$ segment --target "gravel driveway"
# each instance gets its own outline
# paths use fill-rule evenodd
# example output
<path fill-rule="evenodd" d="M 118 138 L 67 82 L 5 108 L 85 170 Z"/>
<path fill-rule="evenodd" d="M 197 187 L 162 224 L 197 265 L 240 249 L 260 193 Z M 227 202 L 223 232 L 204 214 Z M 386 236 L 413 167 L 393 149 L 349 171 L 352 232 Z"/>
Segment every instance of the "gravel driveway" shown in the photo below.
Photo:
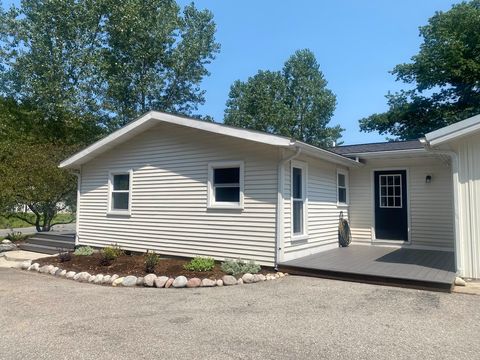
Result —
<path fill-rule="evenodd" d="M 478 359 L 480 352 L 480 296 L 437 293 L 301 277 L 289 277 L 259 284 L 208 289 L 204 288 L 174 290 L 138 288 L 116 288 L 96 286 L 13 269 L 0 269 L 0 353 L 3 359 L 271 359 Z"/>

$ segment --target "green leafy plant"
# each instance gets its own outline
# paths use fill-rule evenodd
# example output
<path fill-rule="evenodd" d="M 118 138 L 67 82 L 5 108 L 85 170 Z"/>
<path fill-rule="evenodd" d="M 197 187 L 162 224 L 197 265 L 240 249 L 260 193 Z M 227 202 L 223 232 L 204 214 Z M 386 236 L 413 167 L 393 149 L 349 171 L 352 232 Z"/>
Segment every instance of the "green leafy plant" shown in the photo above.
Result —
<path fill-rule="evenodd" d="M 74 252 L 74 255 L 83 256 L 89 256 L 93 254 L 94 252 L 94 250 L 89 246 L 80 246 L 82 247 L 78 247 Z"/>
<path fill-rule="evenodd" d="M 16 242 L 24 240 L 26 237 L 26 235 L 24 235 L 20 232 L 12 231 L 10 234 L 9 232 L 5 238 L 13 242 Z"/>
<path fill-rule="evenodd" d="M 184 269 L 186 270 L 193 271 L 209 271 L 213 269 L 215 265 L 215 262 L 213 258 L 201 257 L 200 256 L 194 258 L 189 262 L 184 265 Z"/>
<path fill-rule="evenodd" d="M 58 258 L 61 263 L 66 262 L 71 260 L 72 256 L 71 257 L 71 252 L 65 249 L 59 249 L 59 253 Z"/>
<path fill-rule="evenodd" d="M 228 274 L 237 276 L 236 275 L 248 273 L 255 274 L 259 272 L 261 268 L 259 265 L 255 264 L 253 260 L 246 262 L 241 259 L 232 260 L 234 259 L 227 259 L 221 265 L 222 271 Z"/>
<path fill-rule="evenodd" d="M 100 264 L 104 266 L 108 266 L 120 256 L 123 255 L 123 250 L 121 250 L 119 246 L 115 244 L 116 245 L 106 247 L 101 250 L 100 253 Z"/>
<path fill-rule="evenodd" d="M 144 256 L 145 260 L 145 271 L 148 273 L 154 273 L 156 265 L 157 265 L 160 260 L 160 258 L 155 252 L 151 251 L 147 251 Z"/>

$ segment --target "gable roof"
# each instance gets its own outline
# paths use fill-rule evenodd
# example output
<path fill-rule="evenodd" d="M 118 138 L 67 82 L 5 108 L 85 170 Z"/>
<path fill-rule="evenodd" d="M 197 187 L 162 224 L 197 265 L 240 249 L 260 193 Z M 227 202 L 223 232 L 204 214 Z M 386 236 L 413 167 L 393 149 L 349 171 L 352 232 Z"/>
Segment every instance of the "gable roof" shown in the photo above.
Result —
<path fill-rule="evenodd" d="M 369 153 L 410 150 L 415 150 L 424 148 L 419 140 L 413 140 L 409 141 L 402 141 L 386 142 L 374 143 L 340 146 L 329 149 L 338 154 L 348 156 Z"/>
<path fill-rule="evenodd" d="M 472 134 L 473 132 L 480 131 L 480 114 L 464 120 L 431 132 L 426 134 L 425 137 L 430 146 L 434 146 L 442 144 L 446 142 L 452 141 L 465 136 Z"/>
<path fill-rule="evenodd" d="M 223 124 L 215 123 L 157 111 L 151 111 L 89 146 L 58 164 L 60 168 L 76 168 L 112 148 L 130 139 L 136 135 L 147 130 L 157 124 L 162 122 L 182 126 L 225 136 L 228 136 L 269 145 L 292 149 L 301 148 L 303 153 L 310 156 L 330 161 L 334 163 L 349 166 L 360 166 L 361 164 L 339 154 L 288 138 L 263 132 L 229 126 Z"/>

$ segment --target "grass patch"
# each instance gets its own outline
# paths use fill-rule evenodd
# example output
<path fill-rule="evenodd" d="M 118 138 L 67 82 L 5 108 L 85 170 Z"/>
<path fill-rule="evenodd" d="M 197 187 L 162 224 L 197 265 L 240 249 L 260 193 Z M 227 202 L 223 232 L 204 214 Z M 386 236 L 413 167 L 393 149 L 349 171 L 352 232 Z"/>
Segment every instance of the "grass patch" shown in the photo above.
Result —
<path fill-rule="evenodd" d="M 19 228 L 28 227 L 33 226 L 22 220 L 15 218 L 5 218 L 4 216 L 0 216 L 0 229 Z M 53 221 L 54 223 L 59 221 L 62 222 L 67 222 L 75 219 L 75 215 L 71 214 L 63 213 L 56 215 Z M 35 221 L 35 216 L 32 214 L 26 214 L 25 216 L 29 218 L 31 221 Z"/>

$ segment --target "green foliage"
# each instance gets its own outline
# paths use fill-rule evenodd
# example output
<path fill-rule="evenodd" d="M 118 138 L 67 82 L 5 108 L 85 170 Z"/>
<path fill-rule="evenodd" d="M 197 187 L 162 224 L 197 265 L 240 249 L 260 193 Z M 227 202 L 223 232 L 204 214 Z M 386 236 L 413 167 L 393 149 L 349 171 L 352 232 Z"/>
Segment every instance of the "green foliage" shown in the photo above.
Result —
<path fill-rule="evenodd" d="M 253 260 L 251 260 L 247 263 L 241 259 L 234 260 L 230 259 L 226 259 L 221 265 L 222 271 L 228 274 L 236 276 L 240 274 L 250 273 L 255 274 L 259 272 L 261 268 L 259 265 L 255 264 Z"/>
<path fill-rule="evenodd" d="M 71 252 L 67 250 L 63 249 L 58 249 L 60 250 L 59 253 L 58 258 L 61 263 L 66 262 L 71 260 L 72 256 L 71 257 Z"/>
<path fill-rule="evenodd" d="M 100 264 L 104 266 L 108 266 L 120 256 L 124 254 L 123 250 L 121 250 L 119 246 L 115 244 L 115 245 L 110 246 L 103 248 L 100 252 Z"/>
<path fill-rule="evenodd" d="M 21 241 L 27 238 L 27 235 L 25 235 L 20 232 L 12 231 L 10 234 L 9 232 L 5 238 L 6 239 L 11 240 L 9 241 L 16 242 Z"/>
<path fill-rule="evenodd" d="M 285 63 L 282 71 L 260 71 L 245 82 L 237 81 L 232 85 L 226 105 L 224 123 L 230 125 L 264 131 L 297 139 L 318 146 L 330 146 L 340 138 L 342 130 L 339 126 L 329 127 L 328 124 L 336 107 L 336 97 L 331 90 L 327 89 L 327 83 L 313 53 L 308 49 L 296 51 Z"/>
<path fill-rule="evenodd" d="M 215 264 L 215 260 L 213 258 L 201 257 L 199 256 L 194 258 L 189 262 L 184 265 L 184 269 L 186 270 L 193 271 L 197 271 L 201 272 L 206 271 L 210 271 L 214 268 Z"/>
<path fill-rule="evenodd" d="M 74 252 L 74 255 L 81 256 L 91 256 L 94 252 L 93 248 L 92 248 L 89 246 L 80 246 L 82 247 L 78 247 Z"/>
<path fill-rule="evenodd" d="M 151 251 L 147 251 L 144 256 L 145 270 L 146 273 L 154 273 L 156 265 L 160 262 L 160 258 L 155 252 Z"/>
<path fill-rule="evenodd" d="M 28 218 L 29 222 L 19 219 L 15 217 L 10 217 L 8 218 L 0 215 L 0 229 L 4 229 L 21 228 L 33 226 L 30 223 L 35 221 L 35 215 L 31 213 L 24 213 L 23 215 Z M 53 217 L 53 222 L 64 223 L 69 223 L 75 220 L 75 215 L 70 213 L 59 213 L 61 214 L 56 214 L 54 218 Z"/>
<path fill-rule="evenodd" d="M 382 134 L 390 134 L 397 138 L 405 140 L 418 138 L 429 132 L 480 113 L 480 31 L 480 0 L 474 0 L 454 5 L 448 12 L 438 12 L 430 18 L 427 25 L 420 28 L 420 34 L 423 38 L 419 53 L 413 56 L 410 63 L 396 65 L 392 72 L 397 80 L 415 88 L 386 95 L 389 109 L 386 113 L 375 114 L 360 120 L 361 131 L 376 131 Z"/>

